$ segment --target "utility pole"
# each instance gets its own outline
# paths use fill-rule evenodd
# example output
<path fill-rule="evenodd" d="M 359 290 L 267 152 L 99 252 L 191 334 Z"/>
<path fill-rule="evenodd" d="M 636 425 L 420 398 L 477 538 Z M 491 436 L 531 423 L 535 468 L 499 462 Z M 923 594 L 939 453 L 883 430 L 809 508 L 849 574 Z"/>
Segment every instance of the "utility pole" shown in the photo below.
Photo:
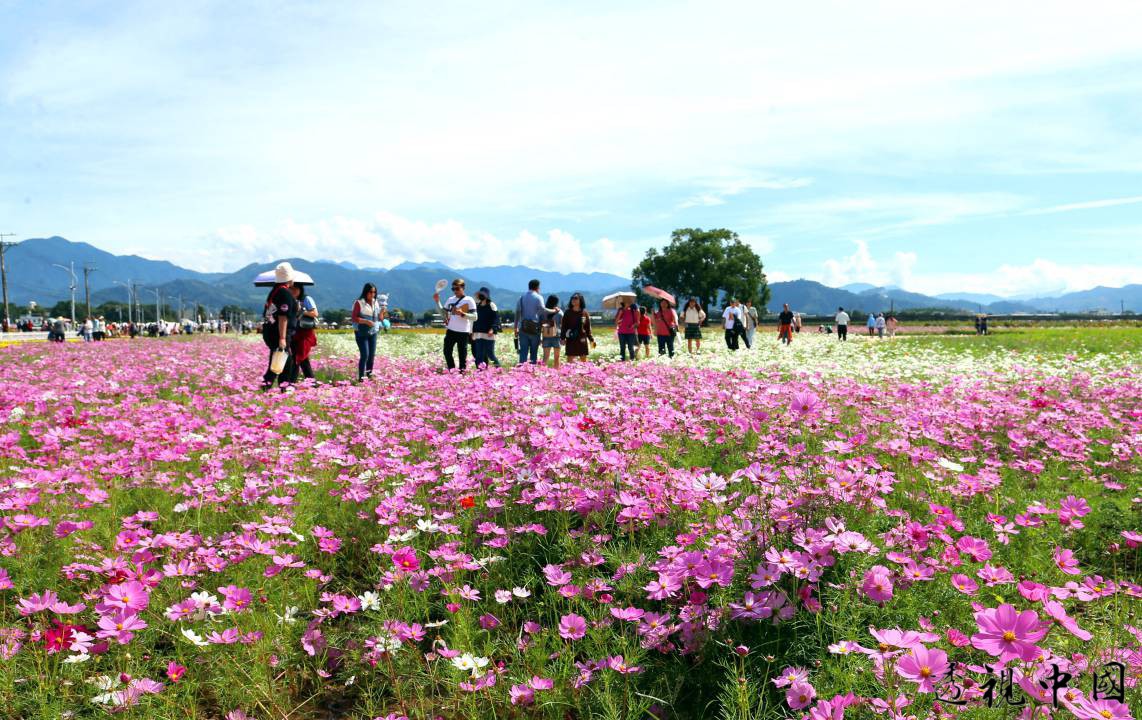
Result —
<path fill-rule="evenodd" d="M 120 285 L 126 288 L 128 296 L 128 322 L 133 324 L 134 320 L 133 310 L 134 300 L 132 294 L 132 284 L 130 278 L 126 283 L 116 280 L 111 281 L 115 284 Z"/>
<path fill-rule="evenodd" d="M 89 275 L 97 270 L 96 266 L 92 264 L 85 264 L 83 268 L 84 279 L 86 314 L 87 317 L 91 317 L 90 291 L 89 284 Z"/>
<path fill-rule="evenodd" d="M 156 322 L 161 323 L 161 299 L 160 290 L 154 287 L 151 291 L 155 293 L 156 301 L 155 305 L 156 309 Z"/>
<path fill-rule="evenodd" d="M 132 283 L 134 300 L 136 312 L 137 323 L 141 325 L 144 321 L 141 299 L 140 298 L 139 290 L 142 285 L 138 283 Z"/>
<path fill-rule="evenodd" d="M 3 327 L 4 331 L 8 331 L 10 323 L 7 286 L 6 277 L 5 250 L 16 245 L 14 242 L 5 241 L 5 237 L 14 237 L 15 233 L 0 233 L 0 281 L 3 287 Z"/>
<path fill-rule="evenodd" d="M 77 279 L 74 270 L 74 261 L 70 261 L 68 266 L 64 266 L 60 264 L 53 263 L 53 266 L 69 272 L 71 281 L 70 287 L 71 307 L 71 321 L 73 328 L 76 324 L 75 309 L 75 293 L 77 285 Z"/>

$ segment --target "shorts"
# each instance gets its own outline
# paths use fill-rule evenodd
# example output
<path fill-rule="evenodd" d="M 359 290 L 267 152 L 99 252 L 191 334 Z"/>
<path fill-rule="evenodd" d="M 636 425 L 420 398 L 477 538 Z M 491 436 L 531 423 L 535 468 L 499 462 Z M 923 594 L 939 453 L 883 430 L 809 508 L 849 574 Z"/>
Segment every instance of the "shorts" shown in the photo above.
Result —
<path fill-rule="evenodd" d="M 650 335 L 641 335 L 637 335 L 639 344 L 648 345 L 649 347 L 650 341 Z"/>
<path fill-rule="evenodd" d="M 687 323 L 685 327 L 685 338 L 688 340 L 702 340 L 702 335 L 699 323 Z"/>
<path fill-rule="evenodd" d="M 542 348 L 561 348 L 561 338 L 557 336 L 555 337 L 546 337 L 542 338 Z"/>

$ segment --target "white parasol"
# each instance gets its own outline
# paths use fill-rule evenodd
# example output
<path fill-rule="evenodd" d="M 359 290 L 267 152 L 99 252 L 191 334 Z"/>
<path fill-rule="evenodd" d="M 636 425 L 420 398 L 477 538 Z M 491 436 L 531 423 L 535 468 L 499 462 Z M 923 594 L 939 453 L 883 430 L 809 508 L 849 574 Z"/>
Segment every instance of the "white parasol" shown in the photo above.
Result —
<path fill-rule="evenodd" d="M 633 301 L 636 297 L 636 293 L 629 291 L 621 291 L 605 296 L 602 301 L 602 307 L 606 309 L 617 309 L 622 301 L 626 300 Z"/>
<path fill-rule="evenodd" d="M 260 273 L 254 280 L 254 285 L 258 287 L 271 287 L 277 284 L 275 280 L 275 272 L 273 269 Z M 314 285 L 314 282 L 308 274 L 294 269 L 293 273 L 294 279 L 294 283 L 300 285 Z"/>

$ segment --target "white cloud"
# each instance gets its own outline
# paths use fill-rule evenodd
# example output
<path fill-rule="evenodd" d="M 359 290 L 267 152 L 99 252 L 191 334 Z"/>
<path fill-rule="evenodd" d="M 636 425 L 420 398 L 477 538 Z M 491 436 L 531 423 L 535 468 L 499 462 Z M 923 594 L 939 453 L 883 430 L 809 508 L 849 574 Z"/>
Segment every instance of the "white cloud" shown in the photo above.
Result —
<path fill-rule="evenodd" d="M 879 286 L 895 286 L 907 288 L 914 283 L 913 271 L 918 259 L 915 252 L 896 252 L 885 259 L 879 260 L 875 258 L 866 241 L 859 239 L 854 241 L 856 248 L 852 255 L 839 259 L 830 259 L 825 261 L 821 281 L 828 286 L 837 287 L 853 283 L 867 283 Z"/>
<path fill-rule="evenodd" d="M 760 223 L 787 226 L 801 230 L 828 231 L 842 231 L 849 235 L 883 235 L 909 231 L 919 227 L 943 225 L 979 217 L 1004 215 L 1028 204 L 1028 197 L 1002 192 L 954 193 L 928 192 L 924 193 L 890 193 L 838 196 L 784 204 L 773 208 Z"/>
<path fill-rule="evenodd" d="M 751 190 L 786 190 L 806 187 L 812 184 L 812 179 L 803 177 L 784 178 L 765 175 L 755 177 L 739 175 L 697 181 L 698 185 L 705 187 L 702 191 L 685 199 L 678 205 L 678 209 L 724 205 L 728 198 L 739 195 Z"/>
<path fill-rule="evenodd" d="M 1097 286 L 1114 287 L 1142 283 L 1142 265 L 1132 264 L 1113 265 L 1101 264 L 1062 264 L 1041 258 L 1022 265 L 1004 264 L 991 271 L 979 273 L 930 273 L 917 276 L 913 279 L 914 286 L 907 289 L 930 294 L 953 292 L 989 293 L 1005 297 L 1049 296 L 1089 289 Z"/>
<path fill-rule="evenodd" d="M 604 271 L 626 276 L 634 264 L 630 254 L 606 237 L 586 242 L 561 229 L 549 229 L 541 237 L 525 229 L 509 239 L 471 229 L 454 220 L 436 223 L 414 220 L 389 212 L 379 212 L 370 221 L 341 217 L 313 223 L 286 222 L 274 230 L 262 230 L 250 225 L 237 225 L 220 228 L 184 248 L 176 247 L 162 248 L 162 258 L 202 271 L 232 271 L 249 262 L 265 262 L 286 257 L 348 261 L 362 267 L 390 267 L 405 261 L 419 262 L 436 261 L 455 268 L 492 265 L 525 265 L 539 269 L 566 272 Z M 139 253 L 154 257 L 154 248 Z"/>
<path fill-rule="evenodd" d="M 1104 199 L 1071 203 L 1033 209 L 1026 211 L 1028 215 L 1051 214 L 1081 210 L 1122 206 L 1142 203 L 1142 195 L 1125 197 Z"/>

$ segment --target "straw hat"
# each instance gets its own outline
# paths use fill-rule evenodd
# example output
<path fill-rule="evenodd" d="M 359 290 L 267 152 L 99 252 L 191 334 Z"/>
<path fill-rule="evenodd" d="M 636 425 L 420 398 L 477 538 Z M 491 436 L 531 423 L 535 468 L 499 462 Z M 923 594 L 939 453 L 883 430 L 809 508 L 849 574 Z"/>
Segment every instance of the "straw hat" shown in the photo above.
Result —
<path fill-rule="evenodd" d="M 294 278 L 294 270 L 289 262 L 282 262 L 276 266 L 274 271 L 275 283 L 286 283 L 291 282 Z"/>

